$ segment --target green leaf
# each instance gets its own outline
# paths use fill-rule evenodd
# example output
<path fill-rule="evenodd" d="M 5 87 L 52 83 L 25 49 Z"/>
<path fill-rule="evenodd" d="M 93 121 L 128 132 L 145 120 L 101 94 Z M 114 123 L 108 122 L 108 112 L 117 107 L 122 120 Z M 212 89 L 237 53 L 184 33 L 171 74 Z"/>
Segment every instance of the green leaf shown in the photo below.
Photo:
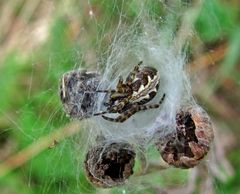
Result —
<path fill-rule="evenodd" d="M 198 18 L 195 24 L 196 31 L 197 31 L 202 40 L 207 42 L 210 41 L 215 41 L 225 35 L 229 33 L 234 29 L 234 25 L 236 24 L 235 19 L 237 15 L 237 10 L 233 8 L 226 4 L 226 5 L 223 4 L 216 0 L 205 0 Z"/>

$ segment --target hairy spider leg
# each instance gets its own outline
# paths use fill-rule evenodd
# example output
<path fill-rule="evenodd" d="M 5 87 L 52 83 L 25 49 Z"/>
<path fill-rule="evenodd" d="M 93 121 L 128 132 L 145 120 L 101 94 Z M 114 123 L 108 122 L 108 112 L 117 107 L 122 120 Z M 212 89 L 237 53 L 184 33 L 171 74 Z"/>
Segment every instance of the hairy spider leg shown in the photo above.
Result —
<path fill-rule="evenodd" d="M 131 97 L 132 96 L 128 96 L 124 98 L 119 102 L 119 104 L 117 106 L 117 111 L 121 113 L 123 111 L 121 111 L 129 101 Z"/>
<path fill-rule="evenodd" d="M 101 111 L 103 112 L 95 113 L 94 112 L 93 116 L 97 116 L 102 115 L 108 113 L 108 111 Z"/>
<path fill-rule="evenodd" d="M 123 108 L 128 102 L 130 97 L 126 98 L 121 101 L 120 102 L 119 104 L 115 106 L 114 111 L 113 110 L 111 111 L 112 110 L 103 111 L 98 113 L 94 113 L 93 116 L 97 116 L 109 113 L 114 113 L 121 112 L 121 111 Z"/>
<path fill-rule="evenodd" d="M 134 68 L 134 71 L 139 71 L 140 66 L 143 62 L 144 61 L 140 61 Z"/>
<path fill-rule="evenodd" d="M 116 87 L 117 88 L 117 92 L 120 92 L 122 89 L 124 85 L 123 81 L 123 77 L 121 76 L 119 76 L 119 80 Z"/>
<path fill-rule="evenodd" d="M 133 71 L 129 73 L 128 77 L 127 75 L 126 83 L 129 85 L 132 83 L 135 76 L 139 71 L 140 65 L 144 62 L 142 61 L 141 61 L 135 66 Z"/>
<path fill-rule="evenodd" d="M 140 110 L 138 111 L 142 110 L 145 110 L 159 108 L 162 103 L 163 102 L 165 98 L 165 94 L 164 93 L 161 99 L 158 104 L 143 105 L 140 105 L 139 108 Z"/>
<path fill-rule="evenodd" d="M 105 93 L 113 93 L 117 91 L 110 89 L 108 90 L 97 90 L 94 92 Z"/>
<path fill-rule="evenodd" d="M 119 78 L 119 82 L 117 83 L 122 84 L 123 84 L 123 78 L 120 74 Z"/>
<path fill-rule="evenodd" d="M 134 114 L 139 111 L 138 108 L 138 106 L 137 105 L 133 105 L 129 110 L 127 110 L 117 117 L 116 118 L 112 118 L 102 115 L 103 119 L 114 122 L 121 122 L 121 123 L 125 121 Z"/>
<path fill-rule="evenodd" d="M 164 94 L 158 104 L 148 105 L 142 105 L 134 104 L 131 108 L 127 110 L 117 117 L 115 118 L 105 117 L 107 116 L 102 115 L 102 117 L 106 120 L 114 122 L 121 122 L 121 123 L 125 121 L 137 112 L 141 111 L 142 110 L 154 109 L 159 108 L 162 103 L 163 102 L 165 98 L 165 94 Z"/>

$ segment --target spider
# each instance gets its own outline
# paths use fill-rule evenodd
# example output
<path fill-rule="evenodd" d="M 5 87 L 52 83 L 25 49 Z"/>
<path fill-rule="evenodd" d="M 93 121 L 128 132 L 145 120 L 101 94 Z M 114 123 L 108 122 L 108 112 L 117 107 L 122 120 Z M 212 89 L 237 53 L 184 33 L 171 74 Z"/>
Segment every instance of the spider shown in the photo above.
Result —
<path fill-rule="evenodd" d="M 146 103 L 152 100 L 155 96 L 158 90 L 159 86 L 159 78 L 157 70 L 155 68 L 147 66 L 141 68 L 142 60 L 134 67 L 133 71 L 129 73 L 124 83 L 122 76 L 120 76 L 115 90 L 98 90 L 95 92 L 100 92 L 109 93 L 110 95 L 109 101 L 105 103 L 107 110 L 99 113 L 95 113 L 94 116 L 102 115 L 105 120 L 116 122 L 123 122 L 125 121 L 137 112 L 144 110 L 150 109 L 154 109 L 159 108 L 165 97 L 165 93 L 162 97 L 158 104 L 154 104 L 146 105 Z M 104 115 L 108 113 L 119 113 L 119 116 L 115 118 L 108 117 Z"/>

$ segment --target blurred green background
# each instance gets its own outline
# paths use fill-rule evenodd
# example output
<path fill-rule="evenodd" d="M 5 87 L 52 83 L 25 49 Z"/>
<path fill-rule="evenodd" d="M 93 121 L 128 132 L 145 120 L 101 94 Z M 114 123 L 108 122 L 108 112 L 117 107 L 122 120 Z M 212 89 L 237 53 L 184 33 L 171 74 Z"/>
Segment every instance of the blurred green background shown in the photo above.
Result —
<path fill-rule="evenodd" d="M 123 188 L 108 190 L 96 189 L 88 183 L 78 161 L 82 161 L 83 151 L 81 147 L 76 148 L 76 144 L 81 137 L 81 131 L 74 139 L 69 131 L 71 121 L 64 114 L 58 95 L 58 85 L 60 76 L 67 71 L 80 66 L 94 69 L 99 60 L 99 56 L 103 55 L 111 42 L 120 18 L 128 25 L 139 15 L 140 1 L 134 0 L 125 1 L 121 0 L 32 0 L 2 0 L 0 4 L 0 135 L 0 194 L 57 193 L 163 193 L 162 188 L 169 192 L 180 193 L 188 185 L 188 178 L 192 172 L 185 170 L 169 169 L 162 172 L 155 172 L 145 176 L 139 180 L 144 183 L 139 191 L 133 190 L 128 191 Z M 194 32 L 188 47 L 188 56 L 189 70 L 192 80 L 193 93 L 197 100 L 209 113 L 213 121 L 216 132 L 214 151 L 215 159 L 208 162 L 217 162 L 204 171 L 199 166 L 198 173 L 195 177 L 194 188 L 189 190 L 189 193 L 240 193 L 240 130 L 240 89 L 240 0 L 204 0 L 200 6 L 197 1 L 186 0 L 171 1 L 145 0 L 144 8 L 155 20 L 169 21 L 168 15 L 172 12 L 171 22 L 176 23 L 176 30 L 186 10 L 194 10 L 199 12 L 197 17 L 192 24 Z M 61 141 L 55 143 L 54 139 L 58 137 Z M 194 5 L 198 9 L 192 9 Z"/>

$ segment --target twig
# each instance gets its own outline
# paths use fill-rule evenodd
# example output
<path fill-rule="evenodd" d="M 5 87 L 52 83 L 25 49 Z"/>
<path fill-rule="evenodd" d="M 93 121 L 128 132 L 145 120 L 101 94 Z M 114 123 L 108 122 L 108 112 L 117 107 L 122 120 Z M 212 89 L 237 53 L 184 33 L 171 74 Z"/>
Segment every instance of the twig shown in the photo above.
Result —
<path fill-rule="evenodd" d="M 153 161 L 151 161 L 147 166 L 146 164 L 146 169 L 145 167 L 144 171 L 141 171 L 137 173 L 135 173 L 135 176 L 139 176 L 151 174 L 151 173 L 167 169 L 170 168 L 168 167 L 170 166 L 165 163 L 158 161 L 159 162 Z"/>
<path fill-rule="evenodd" d="M 197 92 L 195 95 L 200 99 L 201 99 L 208 104 L 209 108 L 210 107 L 218 114 L 223 118 L 230 120 L 238 119 L 239 117 L 239 116 L 238 112 L 234 110 L 228 102 L 219 95 L 216 95 L 214 94 L 210 96 L 207 96 L 205 93 L 201 92 Z"/>
<path fill-rule="evenodd" d="M 224 58 L 227 49 L 227 45 L 225 44 L 223 44 L 219 46 L 212 51 L 207 53 L 196 59 L 188 64 L 188 66 L 192 72 L 195 72 L 207 67 L 215 64 Z"/>
<path fill-rule="evenodd" d="M 0 163 L 0 178 L 3 177 L 15 169 L 19 167 L 40 153 L 49 147 L 54 141 L 58 141 L 58 142 L 63 139 L 71 136 L 74 134 L 78 133 L 81 129 L 80 127 L 80 123 L 75 121 L 71 123 L 60 129 L 54 131 L 46 136 L 40 138 L 35 142 L 30 145 L 4 161 L 5 162 Z"/>

